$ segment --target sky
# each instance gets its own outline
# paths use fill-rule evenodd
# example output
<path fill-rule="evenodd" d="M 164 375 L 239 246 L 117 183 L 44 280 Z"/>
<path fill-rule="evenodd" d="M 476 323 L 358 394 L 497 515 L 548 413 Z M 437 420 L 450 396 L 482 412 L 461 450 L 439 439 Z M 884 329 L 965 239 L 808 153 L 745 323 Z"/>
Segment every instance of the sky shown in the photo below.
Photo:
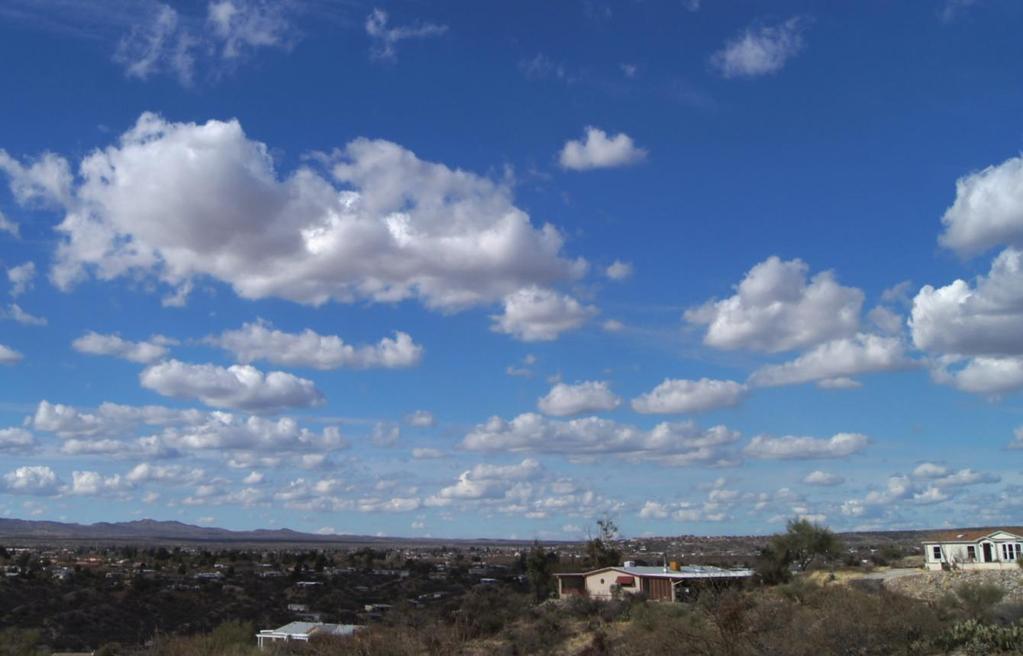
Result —
<path fill-rule="evenodd" d="M 164 519 L 237 529 L 284 528 L 328 534 L 563 539 L 586 538 L 599 518 L 612 517 L 626 536 L 772 533 L 799 516 L 845 531 L 1019 524 L 1023 505 L 1023 5 L 1009 0 L 938 0 L 913 3 L 683 0 L 436 2 L 6 0 L 0 8 L 0 317 L 0 516 L 82 522 Z"/>

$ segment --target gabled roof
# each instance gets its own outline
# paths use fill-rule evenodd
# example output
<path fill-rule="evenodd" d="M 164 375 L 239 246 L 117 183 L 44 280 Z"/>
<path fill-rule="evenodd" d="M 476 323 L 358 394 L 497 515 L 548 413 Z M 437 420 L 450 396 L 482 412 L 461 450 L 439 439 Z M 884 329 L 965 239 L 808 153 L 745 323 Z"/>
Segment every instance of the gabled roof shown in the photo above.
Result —
<path fill-rule="evenodd" d="M 941 542 L 976 542 L 982 539 L 1001 532 L 1008 533 L 1017 537 L 1023 540 L 1023 527 L 986 527 L 982 528 L 959 529 L 937 532 L 927 537 L 924 542 L 928 543 Z"/>

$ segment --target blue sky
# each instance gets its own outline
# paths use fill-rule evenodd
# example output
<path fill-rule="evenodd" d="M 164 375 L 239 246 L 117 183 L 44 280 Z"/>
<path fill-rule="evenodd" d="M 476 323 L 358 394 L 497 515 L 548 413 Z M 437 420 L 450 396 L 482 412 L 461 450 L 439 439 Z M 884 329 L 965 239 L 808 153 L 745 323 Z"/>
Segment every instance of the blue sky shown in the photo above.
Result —
<path fill-rule="evenodd" d="M 152 517 L 243 528 L 444 536 L 582 537 L 600 516 L 614 516 L 626 535 L 765 533 L 801 515 L 843 530 L 1008 523 L 1019 517 L 1023 450 L 1023 127 L 1023 6 L 998 0 L 905 3 L 737 2 L 388 3 L 224 0 L 172 4 L 12 0 L 0 9 L 0 217 L 0 463 L 0 515 L 90 522 Z"/>

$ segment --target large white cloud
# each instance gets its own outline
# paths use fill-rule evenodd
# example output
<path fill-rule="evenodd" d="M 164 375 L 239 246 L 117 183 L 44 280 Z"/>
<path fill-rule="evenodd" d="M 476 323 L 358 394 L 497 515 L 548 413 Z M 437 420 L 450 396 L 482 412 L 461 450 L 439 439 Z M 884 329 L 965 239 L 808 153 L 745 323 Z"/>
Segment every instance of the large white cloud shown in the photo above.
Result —
<path fill-rule="evenodd" d="M 808 266 L 799 259 L 784 261 L 774 255 L 752 268 L 738 286 L 735 295 L 723 300 L 712 300 L 700 307 L 687 310 L 684 317 L 690 323 L 708 326 L 703 343 L 719 349 L 747 349 L 769 352 L 777 352 L 809 347 L 828 340 L 850 336 L 856 333 L 864 297 L 861 290 L 839 285 L 830 271 L 820 272 L 807 281 Z"/>
<path fill-rule="evenodd" d="M 763 459 L 806 459 L 843 458 L 860 452 L 868 446 L 870 440 L 865 435 L 853 433 L 840 433 L 828 438 L 820 438 L 801 436 L 787 436 L 775 437 L 763 435 L 755 436 L 744 449 L 744 453 L 754 458 Z"/>
<path fill-rule="evenodd" d="M 675 414 L 701 412 L 719 408 L 734 406 L 738 404 L 746 393 L 746 386 L 734 381 L 702 378 L 698 380 L 666 379 L 649 392 L 632 399 L 631 406 L 637 412 L 648 414 Z"/>
<path fill-rule="evenodd" d="M 1008 247 L 996 257 L 987 276 L 979 276 L 974 286 L 960 279 L 946 286 L 937 288 L 927 285 L 920 289 L 914 300 L 909 322 L 915 346 L 922 349 L 947 354 L 974 355 L 1012 355 L 1023 354 L 1023 331 L 1019 330 L 1023 317 L 1023 251 Z"/>
<path fill-rule="evenodd" d="M 942 218 L 945 230 L 940 237 L 941 244 L 965 256 L 975 254 L 998 245 L 1023 246 L 1023 157 L 1017 156 L 999 164 L 965 176 L 956 181 L 956 200 L 946 211 Z"/>
<path fill-rule="evenodd" d="M 581 170 L 626 166 L 643 160 L 646 156 L 646 150 L 635 145 L 632 138 L 623 132 L 611 137 L 598 127 L 586 126 L 584 140 L 571 140 L 566 142 L 560 154 L 560 165 L 566 169 Z"/>
<path fill-rule="evenodd" d="M 556 383 L 547 394 L 538 400 L 538 408 L 547 415 L 566 416 L 590 412 L 608 411 L 613 410 L 620 405 L 621 399 L 611 391 L 606 381 L 586 381 L 574 384 Z"/>
<path fill-rule="evenodd" d="M 265 322 L 245 323 L 240 329 L 227 331 L 216 337 L 210 337 L 207 341 L 232 352 L 240 363 L 248 363 L 259 360 L 278 365 L 315 368 L 324 370 L 342 368 L 398 368 L 415 366 L 422 360 L 423 347 L 415 343 L 407 333 L 396 332 L 394 338 L 382 338 L 377 344 L 356 346 L 346 343 L 338 335 L 321 335 L 309 329 L 296 333 L 289 333 L 277 330 Z"/>
<path fill-rule="evenodd" d="M 115 144 L 86 156 L 80 166 L 81 182 L 63 204 L 69 209 L 58 230 L 62 237 L 51 279 L 65 290 L 91 275 L 103 280 L 151 275 L 175 290 L 167 302 L 182 302 L 197 278 L 208 277 L 227 283 L 244 299 L 278 297 L 310 305 L 363 300 L 386 302 L 417 298 L 430 307 L 449 311 L 495 302 L 519 290 L 553 285 L 583 275 L 587 263 L 562 257 L 563 237 L 554 226 L 533 227 L 528 215 L 512 203 L 510 187 L 467 172 L 420 160 L 412 152 L 388 141 L 357 139 L 341 150 L 309 160 L 330 169 L 332 180 L 307 165 L 282 178 L 277 172 L 266 145 L 248 138 L 237 121 L 209 121 L 203 124 L 169 122 L 148 112 Z"/>
<path fill-rule="evenodd" d="M 157 437 L 165 445 L 181 451 L 214 451 L 225 450 L 263 452 L 273 455 L 286 453 L 309 452 L 324 453 L 345 448 L 347 444 L 337 427 L 329 426 L 318 433 L 302 426 L 294 419 L 289 417 L 273 419 L 255 416 L 246 416 L 223 412 L 211 412 L 201 424 L 165 428 Z"/>
<path fill-rule="evenodd" d="M 914 362 L 906 355 L 903 341 L 896 337 L 886 337 L 859 332 L 855 337 L 837 339 L 822 344 L 786 363 L 761 367 L 750 376 L 750 385 L 769 387 L 819 381 L 827 383 L 863 374 L 902 369 L 913 366 Z"/>
<path fill-rule="evenodd" d="M 101 334 L 90 331 L 72 342 L 73 348 L 79 352 L 92 355 L 104 355 L 116 357 L 139 363 L 151 363 L 164 357 L 167 353 L 166 340 L 161 338 L 156 338 L 151 341 L 142 341 L 134 342 L 126 340 L 115 334 Z"/>
<path fill-rule="evenodd" d="M 996 357 L 980 356 L 963 360 L 956 358 L 939 359 L 937 363 L 932 369 L 932 377 L 938 382 L 948 384 L 962 391 L 994 397 L 1023 388 L 1023 357 Z"/>
<path fill-rule="evenodd" d="M 661 423 L 649 431 L 603 418 L 589 417 L 565 421 L 549 419 L 538 414 L 526 413 L 507 421 L 496 416 L 470 430 L 461 445 L 468 450 L 552 453 L 576 456 L 615 454 L 630 460 L 647 460 L 670 466 L 701 464 L 721 465 L 733 463 L 734 455 L 726 448 L 738 441 L 740 434 L 723 426 L 702 429 L 692 422 Z"/>
<path fill-rule="evenodd" d="M 138 426 L 152 427 L 176 424 L 196 424 L 203 421 L 205 413 L 195 410 L 181 410 L 159 406 L 133 406 L 106 402 L 92 410 L 86 410 L 63 404 L 43 400 L 39 402 L 34 413 L 26 422 L 37 430 L 53 433 L 64 439 L 100 437 L 119 437 L 131 433 Z"/>
<path fill-rule="evenodd" d="M 117 474 L 107 476 L 95 471 L 76 471 L 72 472 L 72 484 L 64 489 L 65 493 L 74 496 L 95 496 L 123 494 L 126 488 L 130 487 L 130 483 Z"/>
<path fill-rule="evenodd" d="M 0 490 L 10 494 L 21 494 L 46 496 L 58 494 L 61 482 L 57 475 L 49 466 L 37 465 L 20 467 L 4 475 L 0 481 Z"/>
<path fill-rule="evenodd" d="M 528 458 L 516 465 L 498 465 L 482 464 L 461 473 L 456 484 L 442 488 L 437 495 L 443 499 L 475 499 L 504 497 L 515 482 L 527 480 L 534 480 L 540 476 L 542 468 L 537 460 Z"/>
<path fill-rule="evenodd" d="M 529 342 L 554 340 L 563 332 L 576 329 L 598 313 L 594 306 L 586 306 L 570 296 L 536 287 L 518 290 L 504 298 L 504 312 L 499 315 L 492 315 L 492 330 L 511 335 L 520 340 Z"/>
<path fill-rule="evenodd" d="M 205 479 L 208 475 L 202 468 L 194 467 L 187 467 L 183 465 L 156 465 L 146 462 L 142 462 L 133 467 L 124 477 L 126 481 L 132 484 L 140 484 L 153 482 L 176 485 L 195 484 Z"/>
<path fill-rule="evenodd" d="M 795 16 L 780 24 L 747 29 L 738 36 L 728 41 L 723 48 L 712 55 L 711 64 L 725 77 L 751 77 L 775 73 L 783 68 L 788 61 L 802 50 L 804 43 L 802 33 L 805 27 L 805 21 Z"/>
<path fill-rule="evenodd" d="M 34 449 L 36 444 L 34 436 L 29 430 L 18 427 L 9 427 L 0 429 L 0 453 L 17 453 L 28 452 Z"/>
<path fill-rule="evenodd" d="M 172 359 L 146 368 L 139 376 L 142 386 L 169 397 L 188 399 L 195 398 L 210 406 L 248 410 L 258 412 L 275 412 L 284 409 L 316 406 L 324 403 L 324 398 L 313 382 L 282 371 L 263 372 L 249 365 L 234 365 L 226 368 L 210 364 L 192 364 Z"/>

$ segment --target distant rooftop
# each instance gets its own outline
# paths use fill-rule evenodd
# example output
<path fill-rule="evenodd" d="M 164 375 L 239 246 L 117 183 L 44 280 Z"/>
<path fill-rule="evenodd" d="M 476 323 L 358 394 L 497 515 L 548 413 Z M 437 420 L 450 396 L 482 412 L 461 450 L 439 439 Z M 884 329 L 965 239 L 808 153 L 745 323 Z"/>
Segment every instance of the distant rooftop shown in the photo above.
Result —
<path fill-rule="evenodd" d="M 266 629 L 259 632 L 262 634 L 273 634 L 295 636 L 328 635 L 342 636 L 353 634 L 359 627 L 354 625 L 295 621 L 275 629 Z"/>
<path fill-rule="evenodd" d="M 705 578 L 722 578 L 751 577 L 754 573 L 749 569 L 727 569 L 710 566 L 693 566 L 683 566 L 676 570 L 659 566 L 619 566 L 600 568 L 587 572 L 567 574 L 560 575 L 581 575 L 603 570 L 613 570 L 640 577 L 656 577 L 682 579 Z"/>

